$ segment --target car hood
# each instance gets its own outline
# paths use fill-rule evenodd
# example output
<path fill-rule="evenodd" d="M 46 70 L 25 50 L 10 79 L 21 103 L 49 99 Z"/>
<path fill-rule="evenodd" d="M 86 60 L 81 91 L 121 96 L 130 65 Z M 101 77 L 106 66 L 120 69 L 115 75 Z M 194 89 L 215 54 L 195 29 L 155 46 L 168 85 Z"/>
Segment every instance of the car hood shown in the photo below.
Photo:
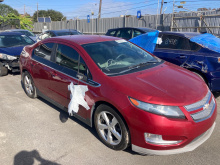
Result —
<path fill-rule="evenodd" d="M 0 53 L 2 53 L 13 56 L 20 56 L 21 52 L 22 51 L 24 46 L 20 46 L 18 47 L 14 47 L 0 48 Z"/>
<path fill-rule="evenodd" d="M 131 97 L 148 103 L 164 105 L 181 106 L 188 105 L 196 102 L 202 99 L 207 93 L 208 89 L 206 85 L 198 76 L 191 72 L 187 70 L 172 64 L 166 62 L 162 64 L 153 68 L 134 73 L 120 76 L 110 77 L 111 81 L 113 81 L 112 85 L 113 84 L 117 85 L 117 89 L 121 89 L 122 92 L 129 97 Z"/>

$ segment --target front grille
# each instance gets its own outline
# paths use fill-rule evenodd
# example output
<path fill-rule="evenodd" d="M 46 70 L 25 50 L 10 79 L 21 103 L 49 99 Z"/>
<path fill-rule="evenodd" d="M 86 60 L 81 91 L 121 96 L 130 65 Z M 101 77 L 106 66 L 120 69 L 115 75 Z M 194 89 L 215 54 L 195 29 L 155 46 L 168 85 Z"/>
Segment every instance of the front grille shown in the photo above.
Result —
<path fill-rule="evenodd" d="M 195 103 L 185 106 L 185 109 L 189 112 L 202 108 L 205 104 L 209 103 L 211 97 L 211 93 L 212 92 L 208 91 L 207 95 L 201 100 Z"/>
<path fill-rule="evenodd" d="M 210 91 L 209 91 L 205 97 L 201 100 L 195 103 L 185 106 L 185 108 L 188 112 L 192 112 L 191 114 L 190 114 L 194 121 L 196 122 L 200 122 L 205 120 L 211 117 L 214 111 L 215 107 L 215 103 L 214 98 L 213 99 Z M 202 107 L 202 110 L 198 112 L 194 113 L 193 114 L 193 111 L 201 109 Z"/>

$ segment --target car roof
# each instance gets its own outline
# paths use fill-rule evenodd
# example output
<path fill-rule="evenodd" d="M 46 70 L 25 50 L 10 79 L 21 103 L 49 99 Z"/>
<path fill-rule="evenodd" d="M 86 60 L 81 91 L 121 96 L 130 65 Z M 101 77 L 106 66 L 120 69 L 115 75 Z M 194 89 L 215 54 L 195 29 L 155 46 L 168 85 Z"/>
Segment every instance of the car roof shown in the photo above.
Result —
<path fill-rule="evenodd" d="M 200 33 L 194 32 L 176 32 L 164 31 L 159 33 L 164 34 L 168 34 L 180 36 L 185 37 L 190 39 L 190 38 L 200 35 Z"/>
<path fill-rule="evenodd" d="M 0 35 L 22 35 L 22 33 L 16 32 L 0 32 Z"/>
<path fill-rule="evenodd" d="M 72 31 L 70 32 L 74 31 L 78 31 L 74 29 L 63 29 L 61 30 L 48 30 L 46 31 L 57 32 L 67 32 Z"/>
<path fill-rule="evenodd" d="M 117 28 L 109 29 L 110 30 L 126 29 L 137 29 L 142 31 L 146 31 L 147 29 L 147 31 L 152 30 L 152 31 L 156 29 L 154 29 L 143 27 L 119 27 L 121 28 Z"/>
<path fill-rule="evenodd" d="M 112 36 L 96 35 L 73 35 L 69 36 L 64 36 L 54 37 L 43 40 L 44 41 L 52 40 L 59 41 L 57 40 L 63 41 L 72 42 L 80 45 L 92 43 L 108 41 L 122 40 L 121 38 L 111 37 Z"/>
<path fill-rule="evenodd" d="M 27 31 L 29 30 L 21 29 L 10 29 L 8 30 L 5 31 Z"/>

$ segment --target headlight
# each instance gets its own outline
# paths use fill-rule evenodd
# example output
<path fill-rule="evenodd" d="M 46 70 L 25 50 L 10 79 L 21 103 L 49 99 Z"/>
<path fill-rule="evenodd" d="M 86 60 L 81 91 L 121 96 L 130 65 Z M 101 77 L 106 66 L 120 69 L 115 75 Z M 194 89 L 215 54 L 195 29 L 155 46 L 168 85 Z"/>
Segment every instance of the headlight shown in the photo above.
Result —
<path fill-rule="evenodd" d="M 135 106 L 139 108 L 148 112 L 164 116 L 172 118 L 185 118 L 185 116 L 182 111 L 181 111 L 179 107 L 175 106 L 165 106 L 161 105 L 151 104 L 144 102 L 131 98 L 129 98 L 130 102 Z"/>
<path fill-rule="evenodd" d="M 14 56 L 12 56 L 5 54 L 0 53 L 0 59 L 10 60 L 14 60 L 18 58 Z"/>

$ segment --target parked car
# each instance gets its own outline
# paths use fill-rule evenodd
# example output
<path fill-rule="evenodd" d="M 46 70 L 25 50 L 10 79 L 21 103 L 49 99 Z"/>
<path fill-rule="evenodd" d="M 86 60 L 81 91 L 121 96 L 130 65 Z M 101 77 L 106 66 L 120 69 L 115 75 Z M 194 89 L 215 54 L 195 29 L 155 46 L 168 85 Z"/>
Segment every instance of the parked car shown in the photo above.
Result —
<path fill-rule="evenodd" d="M 185 68 L 193 72 L 199 76 L 208 84 L 209 88 L 213 91 L 220 91 L 220 53 L 216 52 L 201 45 L 195 42 L 191 42 L 190 39 L 199 35 L 201 34 L 199 33 L 175 32 L 160 32 L 158 37 L 162 39 L 162 44 L 157 44 L 153 54 L 162 59 L 180 66 Z"/>
<path fill-rule="evenodd" d="M 128 40 L 132 38 L 136 37 L 140 35 L 148 32 L 154 31 L 156 30 L 148 28 L 142 27 L 135 28 L 133 27 L 124 27 L 126 28 L 121 28 L 109 29 L 105 35 L 110 36 L 118 37 Z"/>
<path fill-rule="evenodd" d="M 48 30 L 43 33 L 39 35 L 39 39 L 42 40 L 48 38 L 59 36 L 72 35 L 82 35 L 82 33 L 80 31 L 72 29 L 63 29 L 61 30 Z"/>
<path fill-rule="evenodd" d="M 22 29 L 11 29 L 9 30 L 4 30 L 7 32 L 18 32 L 23 34 L 24 35 L 28 36 L 29 37 L 36 42 L 38 38 L 34 33 L 28 30 Z"/>
<path fill-rule="evenodd" d="M 185 69 L 162 60 L 150 54 L 146 51 L 123 39 L 106 36 L 74 35 L 76 36 L 64 36 L 45 39 L 31 46 L 26 46 L 21 54 L 20 63 L 21 78 L 27 96 L 33 98 L 40 96 L 69 113 L 90 126 L 95 128 L 101 141 L 107 146 L 115 150 L 122 150 L 126 148 L 131 144 L 132 150 L 144 154 L 172 154 L 190 151 L 197 147 L 210 137 L 215 125 L 215 121 L 217 113 L 217 105 L 215 99 L 204 82 L 199 77 Z"/>
<path fill-rule="evenodd" d="M 8 70 L 10 70 L 14 73 L 15 72 L 19 72 L 19 62 L 18 64 L 19 57 L 24 46 L 34 44 L 35 42 L 30 38 L 20 33 L 10 32 L 3 32 L 1 33 L 0 34 L 0 76 L 4 76 L 8 74 Z"/>

